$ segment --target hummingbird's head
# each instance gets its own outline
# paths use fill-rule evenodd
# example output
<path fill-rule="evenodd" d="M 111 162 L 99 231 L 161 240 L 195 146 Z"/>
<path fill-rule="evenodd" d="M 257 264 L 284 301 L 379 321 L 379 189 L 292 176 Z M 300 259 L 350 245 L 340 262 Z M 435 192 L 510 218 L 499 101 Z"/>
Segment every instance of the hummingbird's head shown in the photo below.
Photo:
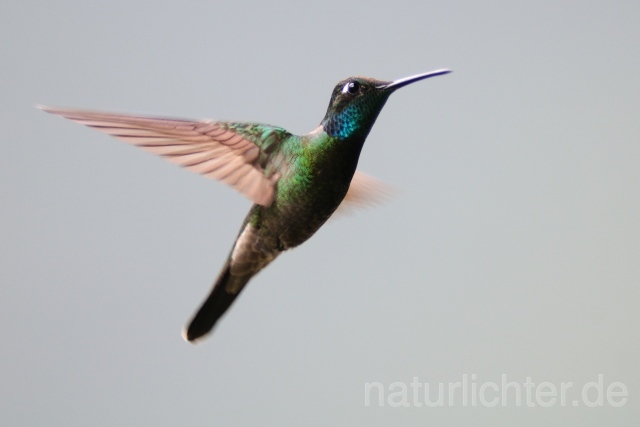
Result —
<path fill-rule="evenodd" d="M 379 87 L 384 87 L 388 82 L 362 77 L 351 77 L 338 83 L 333 91 L 325 117 L 321 123 L 327 133 L 331 136 L 336 136 L 341 139 L 345 139 L 354 136 L 366 137 L 391 92 L 386 90 L 380 90 Z"/>
<path fill-rule="evenodd" d="M 340 139 L 346 139 L 352 137 L 366 138 L 376 119 L 391 93 L 400 88 L 409 84 L 426 78 L 449 73 L 449 70 L 439 70 L 434 72 L 426 73 L 390 82 L 364 77 L 351 77 L 340 82 L 334 88 L 326 114 L 321 124 L 327 133 Z"/>

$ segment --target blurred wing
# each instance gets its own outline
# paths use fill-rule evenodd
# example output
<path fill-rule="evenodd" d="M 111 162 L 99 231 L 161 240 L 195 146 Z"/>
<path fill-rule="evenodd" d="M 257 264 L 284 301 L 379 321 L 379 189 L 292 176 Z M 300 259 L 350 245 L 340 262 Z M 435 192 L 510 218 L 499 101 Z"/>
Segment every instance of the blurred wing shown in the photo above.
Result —
<path fill-rule="evenodd" d="M 42 110 L 91 127 L 152 153 L 159 155 L 174 163 L 210 178 L 215 178 L 233 187 L 257 204 L 268 206 L 273 201 L 275 184 L 279 176 L 276 171 L 268 167 L 270 155 L 276 152 L 282 140 L 291 135 L 283 129 L 261 124 L 185 120 L 148 117 L 39 106 Z"/>
<path fill-rule="evenodd" d="M 393 187 L 383 182 L 361 172 L 356 171 L 353 177 L 346 195 L 335 213 L 341 214 L 348 213 L 354 209 L 363 209 L 375 206 L 383 203 L 390 199 L 395 192 Z"/>

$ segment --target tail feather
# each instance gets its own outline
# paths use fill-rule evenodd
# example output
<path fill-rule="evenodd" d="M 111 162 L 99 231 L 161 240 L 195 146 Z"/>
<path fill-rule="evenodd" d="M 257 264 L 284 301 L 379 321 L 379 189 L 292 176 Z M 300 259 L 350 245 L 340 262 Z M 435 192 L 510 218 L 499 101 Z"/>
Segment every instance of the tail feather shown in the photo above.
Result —
<path fill-rule="evenodd" d="M 232 276 L 230 273 L 230 266 L 231 260 L 228 260 L 215 283 L 210 294 L 201 306 L 183 333 L 185 340 L 192 342 L 205 335 L 211 331 L 215 324 L 224 314 L 238 296 L 251 276 L 242 277 Z M 230 280 L 243 283 L 235 283 L 231 286 Z M 229 289 L 238 290 L 234 293 L 229 291 Z"/>

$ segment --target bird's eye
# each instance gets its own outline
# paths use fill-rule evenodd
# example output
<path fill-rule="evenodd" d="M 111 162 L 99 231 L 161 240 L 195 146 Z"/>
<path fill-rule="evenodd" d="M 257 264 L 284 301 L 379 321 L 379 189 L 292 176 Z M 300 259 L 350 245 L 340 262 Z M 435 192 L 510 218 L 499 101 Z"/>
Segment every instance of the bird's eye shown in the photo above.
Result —
<path fill-rule="evenodd" d="M 357 81 L 353 81 L 345 84 L 343 88 L 342 93 L 346 93 L 355 94 L 359 91 L 360 87 L 360 85 Z"/>

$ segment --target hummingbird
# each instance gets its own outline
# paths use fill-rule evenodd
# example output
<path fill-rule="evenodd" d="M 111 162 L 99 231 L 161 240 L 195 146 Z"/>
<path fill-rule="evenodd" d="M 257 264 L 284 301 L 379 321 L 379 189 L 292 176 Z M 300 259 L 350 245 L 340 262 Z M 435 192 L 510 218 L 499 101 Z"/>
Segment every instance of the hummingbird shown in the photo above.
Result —
<path fill-rule="evenodd" d="M 253 202 L 223 267 L 210 292 L 183 332 L 183 337 L 190 342 L 194 342 L 209 333 L 252 278 L 282 253 L 305 242 L 326 222 L 339 206 L 360 204 L 374 198 L 379 181 L 355 171 L 364 142 L 389 96 L 398 89 L 421 80 L 450 73 L 447 68 L 391 81 L 385 81 L 364 77 L 351 77 L 339 82 L 333 90 L 325 116 L 316 129 L 305 135 L 295 135 L 280 127 L 258 123 L 203 120 L 190 120 L 101 112 L 85 110 L 38 106 L 42 110 L 88 126 L 155 154 L 206 177 L 217 179 L 233 187 Z"/>

